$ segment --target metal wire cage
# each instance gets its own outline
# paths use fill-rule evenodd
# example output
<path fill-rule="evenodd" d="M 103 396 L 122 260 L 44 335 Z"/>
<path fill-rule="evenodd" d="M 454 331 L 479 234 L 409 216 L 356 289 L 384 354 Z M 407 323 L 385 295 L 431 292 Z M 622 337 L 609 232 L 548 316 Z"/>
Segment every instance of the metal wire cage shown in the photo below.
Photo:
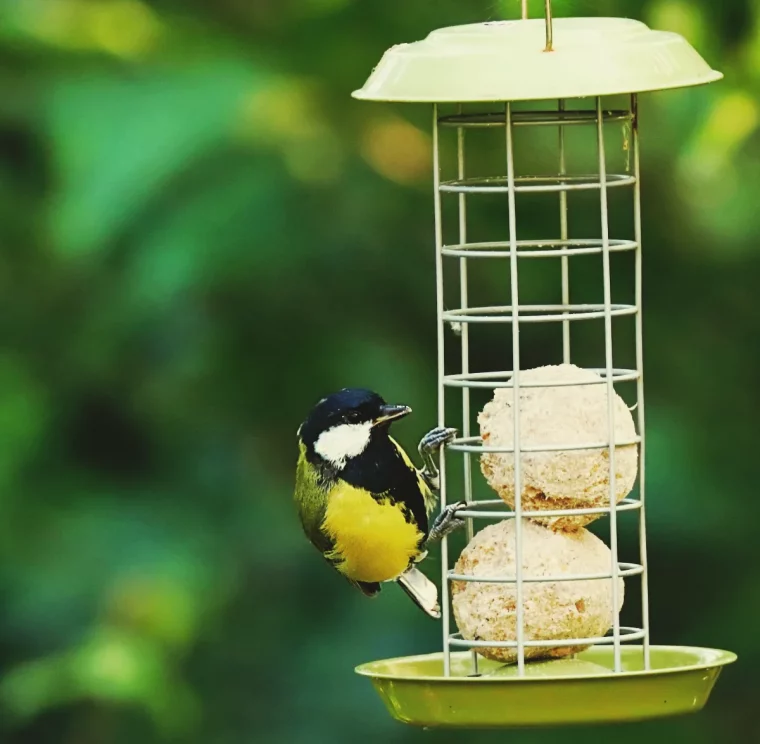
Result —
<path fill-rule="evenodd" d="M 644 669 L 649 669 L 648 595 L 646 565 L 645 494 L 645 444 L 643 371 L 640 177 L 638 142 L 637 97 L 634 93 L 626 110 L 604 110 L 601 96 L 596 98 L 594 111 L 574 110 L 562 98 L 555 111 L 515 111 L 513 103 L 506 103 L 502 115 L 458 114 L 442 116 L 435 105 L 433 125 L 438 313 L 438 378 L 439 424 L 444 426 L 446 390 L 453 387 L 461 391 L 463 437 L 454 441 L 447 449 L 464 454 L 464 500 L 472 504 L 472 456 L 488 452 L 514 454 L 515 500 L 514 511 L 482 509 L 504 503 L 500 499 L 478 503 L 460 514 L 468 519 L 468 536 L 472 536 L 474 519 L 514 518 L 515 524 L 516 575 L 487 578 L 487 583 L 514 583 L 516 588 L 517 637 L 515 641 L 466 640 L 450 632 L 449 591 L 442 591 L 445 674 L 449 674 L 451 648 L 516 648 L 518 671 L 524 673 L 525 649 L 538 646 L 555 648 L 611 643 L 614 649 L 614 670 L 622 671 L 620 648 L 623 642 L 642 640 Z M 520 409 L 520 325 L 530 323 L 558 323 L 562 325 L 561 361 L 571 364 L 571 324 L 592 319 L 604 319 L 604 368 L 595 370 L 607 389 L 608 441 L 521 447 L 520 415 L 514 415 L 514 447 L 487 446 L 479 436 L 471 436 L 470 391 L 474 388 L 512 388 L 514 411 Z M 619 612 L 615 612 L 611 636 L 554 640 L 526 640 L 524 636 L 524 582 L 540 580 L 523 577 L 523 518 L 573 516 L 580 514 L 604 514 L 610 518 L 610 574 L 543 576 L 541 582 L 610 580 L 613 608 L 618 606 L 619 577 L 642 577 L 642 617 L 640 627 L 621 627 Z M 608 453 L 610 506 L 597 508 L 530 511 L 523 510 L 521 454 L 554 451 L 592 450 L 605 447 Z M 515 128 L 556 126 L 559 131 L 557 175 L 549 176 L 516 175 L 514 163 Z M 476 323 L 503 323 L 511 325 L 513 371 L 470 373 L 469 325 Z M 491 179 L 466 178 L 465 132 L 484 127 L 503 128 L 506 142 L 505 177 Z M 561 261 L 562 305 L 526 305 L 519 302 L 519 265 L 528 258 Z M 486 243 L 468 243 L 467 202 L 479 194 L 502 193 L 507 197 L 508 240 Z M 483 307 L 473 303 L 468 291 L 468 262 L 509 258 L 511 303 L 507 305 Z M 520 194 L 533 192 L 559 198 L 561 236 L 521 242 L 516 203 Z M 600 305 L 571 302 L 570 261 L 574 256 L 591 254 L 602 255 L 604 303 Z M 595 127 L 599 166 L 597 174 L 570 175 L 566 172 L 565 127 L 578 125 Z M 599 193 L 601 220 L 601 238 L 568 238 L 568 191 L 589 190 Z M 622 122 L 630 124 L 634 167 L 632 175 L 607 173 L 605 143 L 605 123 Z M 615 384 L 626 381 L 637 382 L 638 437 L 629 441 L 615 441 Z M 639 445 L 639 497 L 617 503 L 615 457 L 618 446 Z M 614 250 L 635 252 L 635 303 L 613 304 L 610 255 Z M 608 189 L 626 187 L 631 191 L 634 217 L 634 240 L 610 237 Z M 613 364 L 613 318 L 626 315 L 635 316 L 636 369 L 616 369 Z M 618 512 L 637 509 L 639 516 L 639 563 L 620 563 L 618 555 Z M 457 128 L 457 180 L 441 182 L 440 127 Z M 459 196 L 459 243 L 446 245 L 443 241 L 442 200 L 447 193 Z M 459 259 L 460 308 L 444 310 L 444 261 L 447 257 Z M 448 375 L 445 368 L 446 324 L 461 323 L 461 372 Z M 450 571 L 447 538 L 442 545 L 443 582 L 486 580 Z M 445 507 L 451 485 L 446 477 L 443 457 L 441 501 Z M 533 383 L 532 387 L 557 387 L 555 382 Z M 473 655 L 473 672 L 477 674 L 477 656 Z"/>
<path fill-rule="evenodd" d="M 463 687 L 448 708 L 443 687 L 436 687 L 434 704 L 423 696 L 406 707 L 399 682 L 406 679 L 481 680 L 477 649 L 514 649 L 516 656 L 514 682 L 530 676 L 525 652 L 530 648 L 591 647 L 607 649 L 610 676 L 621 678 L 652 673 L 664 666 L 660 658 L 653 663 L 650 641 L 645 508 L 646 498 L 642 299 L 642 256 L 638 92 L 699 83 L 719 79 L 680 37 L 659 38 L 658 56 L 663 59 L 663 41 L 671 54 L 670 76 L 651 72 L 640 44 L 634 47 L 641 66 L 632 68 L 625 37 L 642 33 L 643 25 L 621 20 L 621 37 L 610 18 L 590 27 L 583 18 L 553 22 L 550 0 L 546 0 L 544 22 L 527 21 L 505 24 L 481 24 L 432 34 L 426 43 L 392 48 L 356 97 L 371 100 L 433 102 L 433 173 L 436 273 L 438 425 L 457 426 L 461 434 L 441 455 L 441 505 L 466 500 L 467 539 L 471 540 L 480 521 L 514 519 L 514 575 L 478 577 L 451 569 L 449 539 L 442 540 L 442 649 L 440 671 L 423 673 L 413 664 L 407 669 L 402 662 L 365 667 L 394 715 L 409 722 L 464 724 L 454 709 L 465 710 Z M 604 331 L 594 383 L 606 388 L 606 440 L 529 446 L 522 443 L 520 414 L 513 415 L 512 447 L 490 445 L 472 431 L 473 391 L 511 389 L 513 411 L 520 411 L 521 391 L 529 387 L 555 387 L 578 382 L 522 382 L 521 331 L 533 324 L 554 324 L 562 328 L 553 363 L 573 363 L 573 329 L 585 321 L 603 321 Z M 641 618 L 635 627 L 621 625 L 620 614 L 614 611 L 610 633 L 603 636 L 538 640 L 525 637 L 525 586 L 533 582 L 609 581 L 613 607 L 617 609 L 620 578 L 641 581 Z M 609 521 L 610 570 L 600 573 L 530 576 L 523 569 L 524 519 L 600 514 Z M 609 501 L 600 507 L 533 511 L 523 507 L 523 457 L 529 453 L 606 450 L 609 469 Z M 451 629 L 451 583 L 476 581 L 515 586 L 516 639 L 506 641 L 467 639 Z M 509 509 L 501 499 L 474 500 L 473 473 L 474 459 L 488 453 L 510 454 L 514 464 L 514 507 Z M 511 332 L 511 370 L 476 369 L 471 363 L 471 331 L 485 324 L 504 324 Z M 550 175 L 517 173 L 514 154 L 523 131 L 549 127 L 556 132 L 556 166 Z M 529 305 L 521 301 L 520 272 L 526 261 L 559 264 L 561 303 Z M 508 261 L 508 286 L 503 305 L 479 304 L 469 277 L 473 262 L 491 262 Z M 503 238 L 473 241 L 468 212 L 483 195 L 501 195 L 505 201 Z M 468 145 L 486 130 L 503 135 L 504 155 L 498 176 L 481 177 L 469 174 Z M 601 262 L 601 303 L 575 302 L 570 267 L 580 256 L 597 256 Z M 523 239 L 518 212 L 519 199 L 530 194 L 544 199 L 540 208 L 559 222 L 559 235 Z M 600 219 L 598 235 L 571 236 L 568 196 L 576 191 L 598 195 Z M 572 173 L 568 167 L 567 128 L 591 129 L 596 145 L 594 172 Z M 616 450 L 622 446 L 638 446 L 638 495 L 618 500 L 616 488 Z M 622 441 L 615 434 L 615 385 L 635 384 L 636 437 Z M 627 316 L 636 324 L 631 368 L 616 368 L 613 353 L 614 319 Z M 619 302 L 613 297 L 612 256 L 625 253 L 633 256 L 632 302 Z M 638 516 L 638 548 L 634 561 L 620 561 L 618 531 L 619 515 L 631 511 Z M 629 236 L 610 234 L 610 191 L 625 190 L 634 228 Z M 623 126 L 631 167 L 618 173 L 608 170 L 609 128 Z M 529 52 L 526 64 L 536 68 L 529 98 L 542 101 L 540 109 L 521 107 L 524 87 L 515 74 L 492 73 L 496 62 L 525 76 L 519 63 Z M 447 264 L 454 264 L 458 278 L 458 307 L 445 305 Z M 599 31 L 608 44 L 604 59 L 613 70 L 611 78 L 589 40 L 589 30 Z M 447 475 L 446 461 L 454 456 L 463 458 L 463 482 Z M 696 698 L 692 687 L 674 713 L 698 699 L 703 704 L 717 674 Z M 458 328 L 458 368 L 450 367 L 451 326 Z M 461 411 L 460 422 L 446 421 L 447 402 L 454 396 Z M 450 133 L 455 137 L 455 162 L 450 162 L 442 140 Z M 452 226 L 444 218 L 452 200 L 456 239 L 444 240 Z M 486 717 L 494 725 L 516 722 L 512 715 L 494 719 L 492 710 Z M 468 725 L 480 723 L 478 703 L 472 702 Z M 605 95 L 622 95 L 626 103 L 608 107 Z M 625 719 L 625 711 L 618 707 L 607 720 Z M 730 654 L 719 662 L 713 656 L 711 670 L 733 659 Z M 652 709 L 638 717 L 665 714 Z M 449 48 L 444 45 L 447 31 L 452 33 Z M 382 680 L 396 683 L 391 692 Z M 625 653 L 625 644 L 640 643 Z"/>

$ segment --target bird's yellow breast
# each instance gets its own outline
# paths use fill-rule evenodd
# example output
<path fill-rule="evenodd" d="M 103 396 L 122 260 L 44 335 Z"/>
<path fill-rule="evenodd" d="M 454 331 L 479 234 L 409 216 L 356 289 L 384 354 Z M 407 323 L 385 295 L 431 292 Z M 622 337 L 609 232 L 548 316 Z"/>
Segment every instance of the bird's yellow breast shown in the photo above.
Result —
<path fill-rule="evenodd" d="M 419 555 L 419 544 L 423 535 L 415 525 L 407 521 L 400 506 L 387 499 L 378 501 L 366 490 L 341 482 L 331 490 L 322 528 L 331 538 L 335 546 L 334 551 L 328 557 L 336 561 L 336 568 L 350 579 L 366 582 L 381 582 L 395 579 L 406 570 L 411 560 Z"/>

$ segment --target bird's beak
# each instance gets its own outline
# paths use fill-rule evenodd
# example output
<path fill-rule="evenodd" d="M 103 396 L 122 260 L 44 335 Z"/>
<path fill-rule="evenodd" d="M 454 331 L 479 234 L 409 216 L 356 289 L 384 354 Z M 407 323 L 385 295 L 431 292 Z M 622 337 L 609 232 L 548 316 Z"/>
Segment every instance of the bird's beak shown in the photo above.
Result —
<path fill-rule="evenodd" d="M 410 407 L 402 405 L 384 405 L 381 409 L 381 415 L 373 421 L 373 426 L 389 422 L 406 416 L 413 411 Z"/>

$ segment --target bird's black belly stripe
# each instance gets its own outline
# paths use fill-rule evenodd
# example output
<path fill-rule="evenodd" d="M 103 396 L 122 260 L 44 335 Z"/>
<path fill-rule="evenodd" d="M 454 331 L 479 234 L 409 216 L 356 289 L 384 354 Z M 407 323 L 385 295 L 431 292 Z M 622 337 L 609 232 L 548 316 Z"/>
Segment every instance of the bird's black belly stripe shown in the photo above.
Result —
<path fill-rule="evenodd" d="M 405 514 L 407 521 L 414 522 L 426 538 L 428 533 L 428 520 L 424 500 L 416 473 L 404 461 L 398 450 L 388 438 L 373 437 L 364 452 L 359 456 L 352 459 L 340 473 L 339 477 L 350 484 L 367 490 L 377 498 L 388 498 L 406 507 Z"/>

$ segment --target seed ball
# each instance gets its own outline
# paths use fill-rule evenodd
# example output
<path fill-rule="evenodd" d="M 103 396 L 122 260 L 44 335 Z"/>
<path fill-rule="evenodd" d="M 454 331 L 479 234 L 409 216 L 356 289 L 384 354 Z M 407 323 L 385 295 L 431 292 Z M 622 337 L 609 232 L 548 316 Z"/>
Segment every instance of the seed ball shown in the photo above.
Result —
<path fill-rule="evenodd" d="M 521 387 L 519 395 L 521 447 L 539 447 L 566 446 L 608 442 L 607 384 L 594 372 L 566 364 L 523 371 L 520 375 L 520 385 L 543 384 L 549 387 Z M 610 485 L 609 450 L 604 447 L 593 449 L 521 453 L 522 508 L 531 511 L 605 507 L 609 505 Z M 483 442 L 489 446 L 514 447 L 513 389 L 500 388 L 478 416 Z M 481 470 L 490 485 L 508 505 L 514 507 L 515 486 L 514 455 L 510 453 L 484 453 L 481 459 Z M 636 479 L 638 464 L 637 444 L 615 446 L 615 495 L 618 502 L 630 494 Z M 632 415 L 622 398 L 615 392 L 614 405 L 615 442 L 633 442 L 636 432 Z M 571 530 L 587 525 L 602 515 L 578 515 L 537 520 L 555 530 Z"/>
<path fill-rule="evenodd" d="M 524 640 L 555 640 L 602 637 L 614 623 L 612 581 L 603 579 L 545 582 L 527 582 L 523 584 Z M 583 528 L 572 532 L 557 532 L 526 519 L 522 523 L 523 579 L 611 573 L 611 551 L 599 538 Z M 491 583 L 452 581 L 452 604 L 455 620 L 464 640 L 516 641 L 517 616 L 515 583 Z M 515 577 L 515 520 L 506 520 L 484 528 L 476 534 L 460 555 L 455 568 L 455 573 L 477 577 Z M 578 653 L 592 644 L 555 648 L 526 647 L 525 659 L 559 658 Z M 478 648 L 477 652 L 488 659 L 509 663 L 517 660 L 516 648 Z M 618 579 L 618 612 L 623 607 L 624 581 Z"/>

